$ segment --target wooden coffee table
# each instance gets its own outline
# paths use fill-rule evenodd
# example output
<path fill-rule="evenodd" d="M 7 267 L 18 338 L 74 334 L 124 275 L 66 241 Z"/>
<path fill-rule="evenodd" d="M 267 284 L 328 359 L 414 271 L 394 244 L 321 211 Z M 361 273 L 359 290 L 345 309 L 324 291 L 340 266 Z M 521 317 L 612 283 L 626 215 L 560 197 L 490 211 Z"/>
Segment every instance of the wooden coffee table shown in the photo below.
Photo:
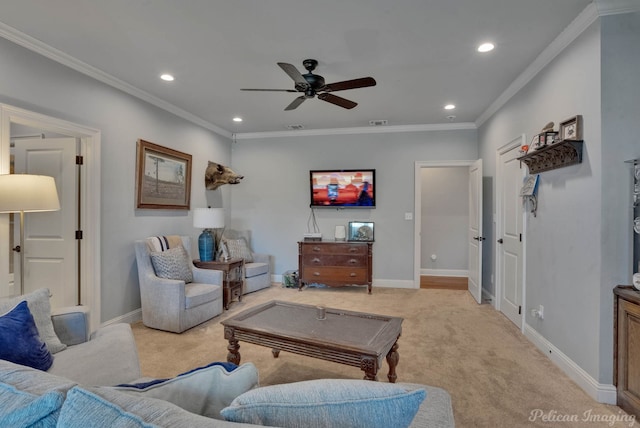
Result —
<path fill-rule="evenodd" d="M 242 341 L 272 348 L 273 356 L 277 358 L 281 350 L 361 368 L 365 373 L 364 379 L 377 381 L 377 373 L 385 357 L 389 366 L 388 379 L 393 383 L 397 378 L 396 369 L 399 359 L 397 339 L 401 336 L 403 318 L 326 308 L 324 319 L 318 319 L 322 310 L 315 306 L 276 301 L 272 301 L 250 309 L 221 322 L 224 326 L 224 337 L 229 341 L 227 361 L 240 365 L 239 341 Z"/>

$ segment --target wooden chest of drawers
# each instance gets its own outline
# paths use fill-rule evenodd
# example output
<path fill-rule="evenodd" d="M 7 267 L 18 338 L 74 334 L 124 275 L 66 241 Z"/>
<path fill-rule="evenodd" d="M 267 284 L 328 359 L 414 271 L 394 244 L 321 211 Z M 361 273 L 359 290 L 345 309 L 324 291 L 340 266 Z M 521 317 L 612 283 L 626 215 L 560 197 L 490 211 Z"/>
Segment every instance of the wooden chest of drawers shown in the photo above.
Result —
<path fill-rule="evenodd" d="M 300 288 L 309 283 L 317 283 L 329 286 L 364 285 L 368 286 L 369 295 L 372 289 L 372 242 L 317 241 L 298 242 L 299 248 L 299 266 Z"/>

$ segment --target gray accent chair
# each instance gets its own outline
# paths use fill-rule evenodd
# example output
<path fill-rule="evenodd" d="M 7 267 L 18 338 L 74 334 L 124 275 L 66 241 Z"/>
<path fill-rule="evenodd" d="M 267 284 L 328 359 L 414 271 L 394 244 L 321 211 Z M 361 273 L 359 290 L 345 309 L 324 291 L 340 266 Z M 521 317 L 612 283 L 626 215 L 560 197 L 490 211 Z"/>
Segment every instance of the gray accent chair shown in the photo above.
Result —
<path fill-rule="evenodd" d="M 150 250 L 147 240 L 139 240 L 135 243 L 142 311 L 142 321 L 145 326 L 152 328 L 176 333 L 180 333 L 206 321 L 222 313 L 223 309 L 223 294 L 222 290 L 223 276 L 222 271 L 201 269 L 191 264 L 194 282 L 187 284 L 183 281 L 157 277 L 153 267 L 150 255 Z M 183 245 L 191 261 L 191 241 L 189 236 L 181 236 Z"/>
<path fill-rule="evenodd" d="M 271 286 L 271 257 L 267 254 L 253 252 L 251 241 L 251 234 L 249 230 L 225 229 L 222 235 L 223 239 L 239 239 L 244 238 L 252 254 L 253 261 L 249 263 L 245 263 L 245 273 L 243 294 L 254 292 Z"/>

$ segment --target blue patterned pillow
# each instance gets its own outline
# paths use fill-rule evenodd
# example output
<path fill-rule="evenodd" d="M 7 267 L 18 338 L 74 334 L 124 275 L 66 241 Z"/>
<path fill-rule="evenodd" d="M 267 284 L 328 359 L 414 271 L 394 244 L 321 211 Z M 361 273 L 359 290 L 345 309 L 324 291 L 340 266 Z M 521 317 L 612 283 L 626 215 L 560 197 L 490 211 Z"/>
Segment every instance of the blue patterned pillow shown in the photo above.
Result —
<path fill-rule="evenodd" d="M 7 313 L 0 317 L 0 359 L 27 366 L 45 371 L 49 369 L 53 363 L 53 357 L 45 344 L 40 337 L 32 315 L 26 301 L 22 301 Z"/>
<path fill-rule="evenodd" d="M 11 385 L 0 383 L 0 420 L 0 427 L 56 427 L 58 417 L 64 398 L 62 393 L 55 391 L 49 392 L 41 396 L 37 396 L 17 389 Z"/>
<path fill-rule="evenodd" d="M 326 379 L 263 387 L 246 392 L 235 399 L 230 406 L 220 412 L 227 421 L 291 428 L 326 428 L 337 427 L 368 428 L 409 427 L 426 395 L 425 388 L 409 391 L 397 385 L 361 380 L 342 380 Z"/>

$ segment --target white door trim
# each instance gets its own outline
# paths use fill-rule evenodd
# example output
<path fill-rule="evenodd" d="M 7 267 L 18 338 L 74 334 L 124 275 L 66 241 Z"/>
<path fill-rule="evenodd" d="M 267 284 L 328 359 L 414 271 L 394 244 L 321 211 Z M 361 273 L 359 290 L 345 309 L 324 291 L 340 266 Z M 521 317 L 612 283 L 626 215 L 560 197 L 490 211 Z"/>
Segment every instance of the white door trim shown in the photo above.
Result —
<path fill-rule="evenodd" d="M 47 131 L 78 138 L 81 142 L 81 152 L 84 157 L 84 166 L 81 170 L 81 177 L 82 185 L 80 191 L 83 238 L 81 244 L 81 304 L 90 308 L 90 328 L 92 332 L 101 324 L 101 288 L 100 241 L 100 185 L 101 181 L 100 160 L 100 154 L 101 134 L 99 130 L 4 104 L 0 104 L 0 173 L 5 174 L 9 173 L 10 131 L 10 124 L 14 123 L 42 129 Z M 0 257 L 5 253 L 0 252 Z"/>
<path fill-rule="evenodd" d="M 414 187 L 415 191 L 414 196 L 414 284 L 413 288 L 420 289 L 421 259 L 421 208 L 422 204 L 421 199 L 421 168 L 438 167 L 470 167 L 478 160 L 460 160 L 458 161 L 416 161 L 414 168 Z"/>
<path fill-rule="evenodd" d="M 502 217 L 502 206 L 503 202 L 502 198 L 503 176 L 502 165 L 500 161 L 501 155 L 515 148 L 526 144 L 525 133 L 513 139 L 496 150 L 496 231 L 495 235 L 496 239 L 504 235 L 504 221 Z M 525 321 L 526 295 L 526 274 L 526 216 L 523 211 L 522 250 L 522 314 L 521 330 L 524 334 Z M 502 260 L 502 253 L 494 242 L 495 253 L 495 265 L 494 270 L 495 274 L 494 289 L 495 298 L 494 307 L 496 310 L 500 311 L 502 292 L 501 288 L 502 282 L 501 274 Z"/>

